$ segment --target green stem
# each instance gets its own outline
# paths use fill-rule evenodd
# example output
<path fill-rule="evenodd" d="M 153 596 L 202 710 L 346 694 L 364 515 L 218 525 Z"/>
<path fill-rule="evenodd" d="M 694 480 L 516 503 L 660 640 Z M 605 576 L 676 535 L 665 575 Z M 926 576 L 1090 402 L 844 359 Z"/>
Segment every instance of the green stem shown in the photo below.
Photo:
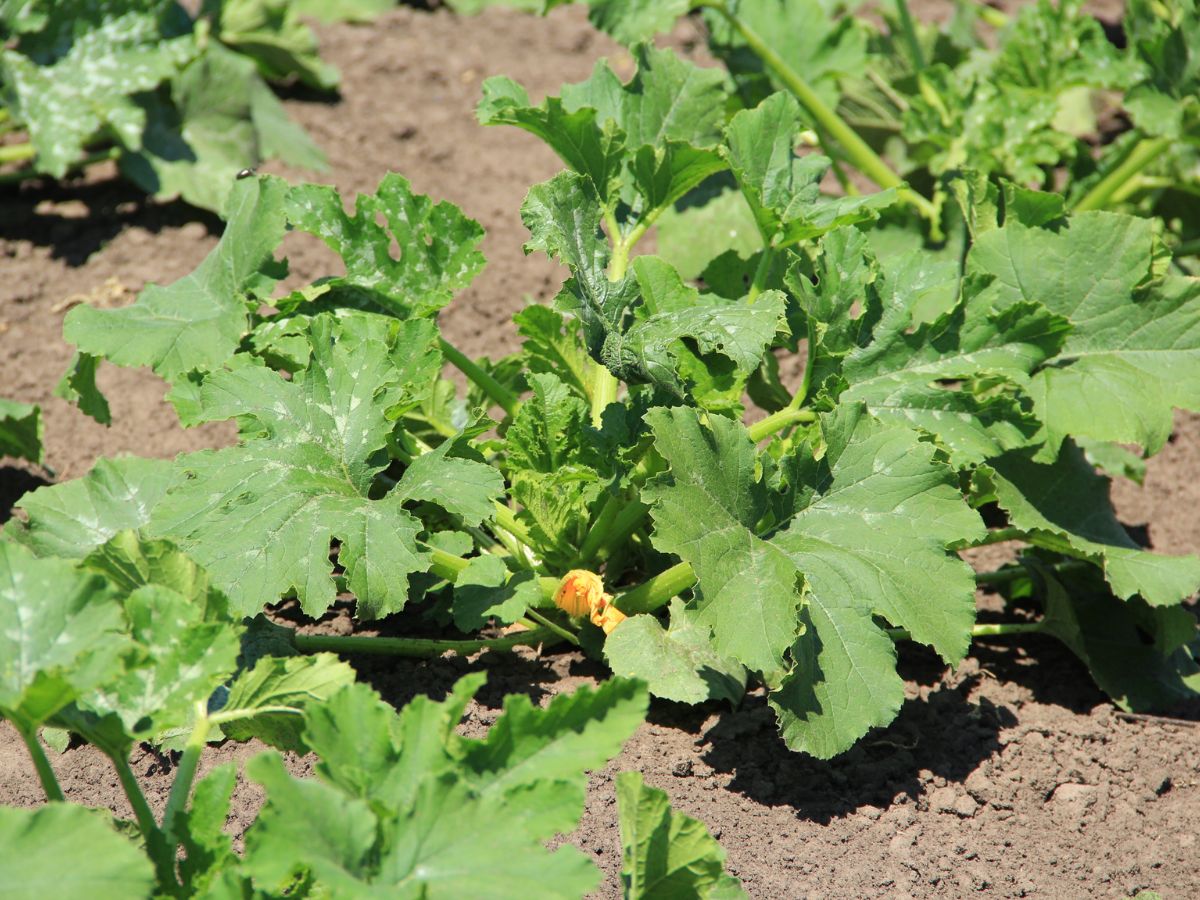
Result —
<path fill-rule="evenodd" d="M 0 164 L 16 162 L 20 162 L 32 159 L 36 156 L 36 152 L 31 142 L 0 146 Z"/>
<path fill-rule="evenodd" d="M 526 614 L 528 619 L 545 629 L 552 632 L 564 640 L 576 646 L 579 646 L 579 640 L 576 634 L 565 628 L 547 616 L 533 609 L 527 609 Z"/>
<path fill-rule="evenodd" d="M 789 408 L 799 409 L 805 402 L 811 389 L 812 377 L 818 352 L 814 317 L 806 315 L 806 356 L 804 370 L 800 386 L 789 404 Z"/>
<path fill-rule="evenodd" d="M 341 654 L 385 655 L 418 658 L 438 657 L 447 652 L 467 655 L 486 650 L 510 650 L 516 647 L 540 644 L 554 644 L 563 638 L 548 628 L 542 628 L 495 639 L 450 640 L 353 636 L 304 635 L 296 634 L 293 639 L 296 648 L 304 653 L 331 652 Z"/>
<path fill-rule="evenodd" d="M 177 883 L 174 860 L 175 854 L 175 846 L 168 843 L 164 834 L 157 824 L 152 811 L 129 764 L 128 757 L 123 754 L 106 752 L 116 771 L 124 792 L 130 804 L 141 833 L 157 872 L 160 888 L 169 885 L 174 887 Z"/>
<path fill-rule="evenodd" d="M 976 624 L 972 629 L 971 636 L 973 640 L 989 637 L 1001 637 L 1024 634 L 1040 633 L 1045 630 L 1043 625 L 1041 621 L 1028 623 L 1004 623 Z M 889 636 L 895 641 L 911 640 L 911 633 L 905 628 L 890 628 L 886 630 Z"/>
<path fill-rule="evenodd" d="M 697 579 L 690 564 L 681 562 L 615 598 L 614 605 L 627 615 L 651 612 L 665 605 L 674 597 L 683 591 L 695 585 Z"/>
<path fill-rule="evenodd" d="M 36 727 L 27 729 L 14 722 L 14 726 L 25 744 L 48 802 L 65 802 L 65 797 L 44 749 L 39 740 Z"/>
<path fill-rule="evenodd" d="M 916 32 L 915 25 L 906 0 L 895 0 L 895 5 L 902 36 L 907 47 L 910 58 L 910 62 L 915 72 L 920 73 L 925 67 L 925 61 Z"/>
<path fill-rule="evenodd" d="M 495 523 L 514 537 L 526 548 L 532 551 L 534 544 L 534 540 L 524 525 L 519 521 L 511 508 L 499 501 L 495 501 Z"/>
<path fill-rule="evenodd" d="M 483 390 L 487 396 L 503 409 L 510 417 L 514 417 L 521 404 L 520 398 L 516 394 L 505 387 L 473 361 L 443 338 L 439 337 L 439 343 L 443 354 L 447 360 Z"/>
<path fill-rule="evenodd" d="M 1027 532 L 1021 529 L 1012 527 L 991 530 L 984 537 L 973 543 L 969 546 L 976 547 L 987 546 L 999 543 L 1020 540 L 1025 540 L 1027 537 Z"/>
<path fill-rule="evenodd" d="M 1200 255 L 1200 239 L 1193 239 L 1179 244 L 1172 249 L 1172 255 L 1176 257 L 1182 257 Z"/>
<path fill-rule="evenodd" d="M 908 188 L 901 179 L 888 165 L 811 87 L 765 40 L 729 9 L 725 0 L 706 0 L 698 5 L 711 7 L 722 15 L 740 35 L 753 52 L 772 70 L 779 79 L 797 98 L 822 129 L 841 145 L 850 162 L 881 188 L 896 189 L 901 198 L 915 207 L 929 221 L 932 238 L 938 242 L 942 237 L 937 210 L 929 200 Z"/>
<path fill-rule="evenodd" d="M 1170 144 L 1169 138 L 1143 138 L 1130 148 L 1121 161 L 1077 202 L 1072 207 L 1072 212 L 1082 212 L 1107 208 L 1111 203 L 1115 194 L 1132 178 L 1169 148 Z"/>
<path fill-rule="evenodd" d="M 586 568 L 591 561 L 596 557 L 601 547 L 605 543 L 614 522 L 621 510 L 623 501 L 618 495 L 607 493 L 599 511 L 590 527 L 579 552 L 579 558 L 580 566 Z"/>
<path fill-rule="evenodd" d="M 195 710 L 196 719 L 179 762 L 176 774 L 163 815 L 161 830 L 169 847 L 175 847 L 179 842 L 176 827 L 176 820 L 187 808 L 201 753 L 206 745 L 211 726 L 205 703 L 201 701 L 196 703 Z"/>
<path fill-rule="evenodd" d="M 746 298 L 748 304 L 752 304 L 764 289 L 769 278 L 774 256 L 773 247 L 768 246 L 763 249 Z"/>
<path fill-rule="evenodd" d="M 601 559 L 607 559 L 611 557 L 617 547 L 621 546 L 642 524 L 649 511 L 649 507 L 638 499 L 630 500 L 620 511 L 596 551 L 595 557 Z"/>
<path fill-rule="evenodd" d="M 810 423 L 816 421 L 817 414 L 807 409 L 795 409 L 787 407 L 768 416 L 750 426 L 746 431 L 752 442 L 756 443 L 777 432 L 797 423 Z"/>

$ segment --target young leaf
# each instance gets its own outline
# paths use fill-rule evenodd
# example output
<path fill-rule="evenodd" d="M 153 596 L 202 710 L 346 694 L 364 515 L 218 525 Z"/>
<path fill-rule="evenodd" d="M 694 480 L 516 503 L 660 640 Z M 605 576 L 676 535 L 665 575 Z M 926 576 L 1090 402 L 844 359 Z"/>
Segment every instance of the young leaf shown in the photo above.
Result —
<path fill-rule="evenodd" d="M 652 695 L 673 701 L 696 704 L 716 699 L 723 699 L 735 704 L 740 702 L 746 688 L 747 672 L 742 665 L 715 652 L 712 646 L 710 629 L 696 622 L 696 613 L 677 600 L 670 605 L 670 625 L 665 629 L 652 615 L 635 615 L 622 622 L 604 642 L 604 656 L 615 675 L 645 679 Z"/>
<path fill-rule="evenodd" d="M 307 86 L 321 90 L 333 90 L 338 86 L 339 76 L 337 69 L 321 60 L 318 53 L 317 40 L 311 29 L 300 20 L 295 4 L 278 0 L 223 0 L 219 3 L 210 2 L 206 5 L 215 17 L 213 29 L 221 42 L 254 60 L 263 76 L 273 81 L 296 80 Z"/>
<path fill-rule="evenodd" d="M 7 541 L 0 543 L 0 613 L 6 625 L 0 633 L 0 658 L 6 661 L 0 672 L 0 715 L 28 733 L 76 699 L 113 675 L 121 667 L 120 656 L 125 647 L 121 634 L 124 623 L 121 606 L 101 577 L 78 570 L 62 559 L 35 559 L 25 548 Z"/>
<path fill-rule="evenodd" d="M 39 464 L 43 457 L 43 426 L 40 413 L 40 407 L 0 398 L 0 456 L 10 456 L 27 459 Z"/>
<path fill-rule="evenodd" d="M 104 821 L 108 814 L 74 805 L 52 803 L 37 809 L 0 808 L 0 844 L 6 849 L 0 856 L 0 883 L 11 897 L 85 896 L 97 900 L 127 900 L 131 897 L 148 897 L 154 886 L 154 870 L 148 858 L 132 843 Z"/>
<path fill-rule="evenodd" d="M 28 521 L 11 520 L 4 530 L 6 536 L 27 546 L 39 556 L 58 556 L 74 559 L 82 558 L 123 530 L 140 528 L 149 521 L 150 512 L 163 496 L 181 478 L 170 461 L 126 457 L 99 460 L 88 474 L 78 479 L 40 488 L 23 496 L 15 506 L 27 513 Z"/>
<path fill-rule="evenodd" d="M 769 247 L 780 247 L 817 237 L 835 228 L 877 218 L 878 212 L 896 203 L 896 191 L 892 189 L 856 197 L 823 198 L 819 186 L 831 163 L 827 157 L 812 155 L 798 158 L 794 152 L 796 136 L 801 127 L 799 104 L 790 93 L 776 92 L 753 109 L 741 111 L 733 117 L 726 129 L 726 144 L 722 149 L 755 219 L 764 244 Z"/>
<path fill-rule="evenodd" d="M 309 704 L 317 704 L 335 694 L 343 687 L 354 682 L 355 674 L 352 668 L 333 654 L 324 653 L 311 656 L 281 657 L 266 656 L 259 659 L 252 669 L 241 674 L 232 684 L 222 706 L 213 712 L 227 716 L 240 715 L 221 725 L 226 737 L 240 741 L 256 738 L 276 748 L 303 753 L 307 748 L 302 739 L 304 724 L 302 716 Z"/>
<path fill-rule="evenodd" d="M 273 264 L 273 254 L 284 234 L 283 202 L 287 186 L 282 180 L 268 176 L 235 181 L 227 209 L 228 225 L 220 241 L 195 271 L 169 286 L 150 285 L 131 307 L 104 311 L 84 305 L 71 310 L 64 323 L 64 337 L 85 353 L 103 357 L 121 366 L 149 366 L 170 382 L 194 370 L 209 370 L 220 366 L 233 354 L 249 326 L 249 314 L 267 295 L 282 271 Z"/>
<path fill-rule="evenodd" d="M 724 872 L 725 852 L 711 836 L 702 822 L 673 810 L 666 792 L 645 786 L 640 772 L 622 772 L 616 782 L 623 860 L 621 878 L 626 900 L 648 900 L 652 898 L 697 898 L 729 900 L 747 896 L 737 879 Z"/>

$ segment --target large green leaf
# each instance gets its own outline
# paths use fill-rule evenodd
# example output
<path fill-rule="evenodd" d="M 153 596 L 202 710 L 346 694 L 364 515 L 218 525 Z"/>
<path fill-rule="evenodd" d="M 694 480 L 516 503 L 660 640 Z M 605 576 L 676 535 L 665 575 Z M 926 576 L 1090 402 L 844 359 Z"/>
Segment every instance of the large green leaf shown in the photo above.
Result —
<path fill-rule="evenodd" d="M 119 670 L 121 653 L 126 645 L 121 635 L 124 623 L 121 606 L 111 589 L 100 576 L 79 570 L 63 559 L 35 559 L 24 547 L 6 541 L 0 542 L 0 612 L 6 625 L 0 632 L 0 715 L 29 732 Z"/>
<path fill-rule="evenodd" d="M 155 508 L 149 531 L 173 539 L 208 570 L 238 613 L 248 616 L 293 588 L 306 612 L 313 616 L 326 610 L 336 597 L 329 553 L 333 538 L 341 542 L 338 558 L 365 619 L 402 609 L 408 597 L 408 575 L 427 569 L 431 555 L 416 544 L 423 525 L 403 507 L 407 501 L 430 500 L 476 525 L 503 489 L 499 474 L 480 463 L 445 456 L 449 445 L 413 464 L 388 495 L 373 500 L 374 477 L 389 463 L 384 449 L 393 424 L 387 413 L 413 391 L 405 367 L 412 358 L 428 353 L 437 335 L 428 321 L 406 322 L 386 345 L 378 329 L 357 331 L 360 313 L 339 323 L 322 316 L 311 325 L 312 356 L 308 368 L 288 380 L 252 361 L 210 375 L 201 387 L 202 419 L 238 418 L 243 439 L 236 447 L 187 455 L 178 462 L 188 477 Z"/>
<path fill-rule="evenodd" d="M 622 883 L 626 900 L 682 900 L 693 898 L 730 900 L 748 896 L 737 879 L 724 872 L 724 851 L 700 821 L 673 810 L 666 792 L 645 786 L 641 772 L 623 772 L 617 778 L 618 813 L 623 854 Z"/>
<path fill-rule="evenodd" d="M 193 272 L 169 286 L 150 285 L 131 307 L 104 311 L 84 305 L 71 310 L 64 323 L 64 337 L 86 353 L 103 357 L 121 366 L 150 366 L 167 380 L 175 380 L 193 370 L 209 370 L 220 366 L 233 354 L 249 326 L 249 314 L 268 297 L 277 277 L 284 273 L 273 263 L 273 253 L 285 234 L 284 197 L 288 187 L 284 181 L 269 176 L 235 181 L 227 209 L 228 225 L 219 243 Z"/>
<path fill-rule="evenodd" d="M 43 435 L 43 426 L 39 407 L 31 404 L 26 404 L 0 398 L 0 456 L 10 456 L 28 459 L 33 462 L 41 462 L 43 453 L 42 441 Z"/>
<path fill-rule="evenodd" d="M 806 445 L 784 467 L 788 491 L 780 496 L 767 485 L 760 458 L 741 425 L 715 417 L 705 427 L 689 409 L 654 410 L 649 417 L 657 448 L 670 465 L 670 474 L 643 492 L 653 508 L 656 546 L 691 563 L 699 581 L 698 621 L 711 627 L 716 651 L 763 673 L 777 689 L 770 694 L 788 745 L 825 758 L 846 749 L 870 727 L 891 722 L 903 698 L 903 684 L 895 671 L 892 641 L 875 621 L 876 614 L 904 628 L 953 663 L 966 652 L 974 619 L 974 581 L 969 567 L 945 548 L 984 533 L 977 515 L 964 504 L 949 467 L 909 429 L 882 425 L 851 407 L 824 422 L 825 448 L 819 459 Z"/>
<path fill-rule="evenodd" d="M 38 170 L 59 178 L 82 156 L 85 144 L 104 130 L 110 130 L 124 146 L 136 150 L 141 145 L 145 116 L 134 95 L 151 90 L 171 78 L 197 51 L 188 17 L 181 7 L 169 0 L 132 0 L 119 4 L 93 0 L 63 0 L 52 5 L 41 29 L 23 34 L 15 43 L 0 50 L 0 83 L 4 84 L 6 102 L 15 117 L 29 129 Z"/>
<path fill-rule="evenodd" d="M 1161 449 L 1171 431 L 1173 408 L 1200 410 L 1200 280 L 1178 276 L 1160 277 L 1162 259 L 1151 221 L 1107 212 L 1089 212 L 1041 225 L 1026 225 L 1012 216 L 1003 226 L 979 235 L 967 258 L 968 270 L 993 279 L 979 299 L 1001 311 L 1024 301 L 1035 301 L 1069 322 L 1072 329 L 1061 352 L 1035 376 L 1030 390 L 1038 416 L 1046 425 L 1047 445 L 1042 455 L 1049 460 L 1067 435 L 1078 435 L 1096 440 L 1138 443 L 1152 453 Z"/>
<path fill-rule="evenodd" d="M 305 872 L 323 889 L 340 896 L 445 897 L 580 896 L 596 887 L 599 875 L 582 854 L 570 847 L 549 854 L 542 842 L 575 826 L 582 811 L 584 769 L 604 765 L 645 715 L 646 694 L 636 683 L 616 680 L 598 690 L 557 697 L 546 711 L 533 708 L 526 698 L 510 698 L 486 741 L 463 740 L 453 732 L 468 701 L 483 679 L 472 677 L 461 682 L 443 704 L 419 697 L 398 716 L 369 689 L 355 684 L 307 712 L 305 738 L 318 756 L 316 779 L 300 780 L 287 775 L 279 758 L 268 754 L 251 762 L 248 773 L 267 789 L 267 803 L 247 837 L 246 867 L 260 885 L 280 885 Z"/>
<path fill-rule="evenodd" d="M 0 843 L 5 849 L 0 855 L 0 882 L 5 896 L 18 900 L 48 897 L 87 897 L 96 900 L 120 900 L 148 896 L 154 885 L 154 870 L 146 855 L 104 821 L 104 815 L 77 805 L 53 803 L 36 809 L 0 808 Z"/>

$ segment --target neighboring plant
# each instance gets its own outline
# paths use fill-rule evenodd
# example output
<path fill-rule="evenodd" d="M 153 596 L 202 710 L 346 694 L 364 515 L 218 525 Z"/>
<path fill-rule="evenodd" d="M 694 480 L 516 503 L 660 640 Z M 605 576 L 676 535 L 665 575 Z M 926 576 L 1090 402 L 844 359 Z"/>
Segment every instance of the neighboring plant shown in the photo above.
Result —
<path fill-rule="evenodd" d="M 0 144 L 0 163 L 29 161 L 25 167 L 0 174 L 0 180 L 11 182 L 42 175 L 57 178 L 99 160 L 115 159 L 122 174 L 158 198 L 180 197 L 197 206 L 220 212 L 233 174 L 273 157 L 309 169 L 324 169 L 324 155 L 289 116 L 266 82 L 298 83 L 324 92 L 337 88 L 338 71 L 319 59 L 314 33 L 298 19 L 298 6 L 291 0 L 206 0 L 195 18 L 172 0 L 71 0 L 48 5 L 6 4 L 0 13 L 0 131 L 25 133 L 29 140 Z M 327 16 L 361 16 L 354 3 L 328 4 Z"/>
<path fill-rule="evenodd" d="M 851 14 L 861 4 L 831 0 L 667 0 L 657 3 L 586 0 L 594 25 L 631 47 L 671 28 L 681 15 L 699 10 L 708 31 L 710 51 L 726 65 L 735 89 L 730 101 L 734 108 L 754 108 L 774 90 L 788 90 L 798 101 L 806 131 L 802 138 L 832 158 L 832 171 L 846 192 L 857 192 L 853 170 L 882 188 L 898 190 L 900 199 L 924 216 L 927 235 L 943 239 L 950 181 L 959 170 L 970 169 L 1031 187 L 1061 190 L 1070 210 L 1121 209 L 1163 219 L 1178 246 L 1177 256 L 1194 257 L 1200 249 L 1200 218 L 1195 214 L 1200 187 L 1200 18 L 1194 0 L 1131 0 L 1113 41 L 1081 0 L 1038 0 L 1011 16 L 972 0 L 957 1 L 953 18 L 940 28 L 915 21 L 905 0 L 880 4 L 873 19 Z M 732 194 L 705 216 L 703 204 L 693 203 L 681 221 L 669 216 L 660 247 L 674 261 L 707 225 L 723 235 L 749 219 L 744 205 Z M 571 0 L 545 0 L 542 13 Z"/>
<path fill-rule="evenodd" d="M 586 770 L 605 766 L 645 717 L 645 685 L 620 679 L 558 697 L 539 710 L 525 696 L 510 696 L 485 740 L 463 739 L 455 730 L 484 675 L 466 676 L 440 704 L 419 696 L 397 713 L 333 656 L 270 656 L 287 645 L 262 618 L 244 627 L 203 571 L 165 541 L 145 541 L 125 530 L 76 563 L 55 557 L 37 558 L 18 544 L 0 541 L 0 614 L 10 625 L 0 637 L 5 667 L 0 683 L 0 713 L 23 737 L 50 804 L 32 811 L 0 807 L 0 880 L 9 894 L 33 896 L 52 884 L 57 894 L 108 897 L 356 896 L 371 891 L 414 897 L 578 897 L 598 887 L 599 873 L 587 857 L 572 846 L 548 853 L 543 842 L 576 828 L 584 808 Z M 659 791 L 640 791 L 623 777 L 618 786 L 623 818 L 631 804 L 641 831 L 627 853 L 640 874 L 627 886 L 626 897 L 662 896 L 662 885 L 697 896 L 718 883 L 724 896 L 741 896 L 736 880 L 723 874 L 721 851 L 698 823 L 671 813 Z M 66 731 L 84 738 L 111 759 L 136 821 L 125 822 L 67 803 L 38 731 L 47 737 L 58 742 Z M 244 766 L 267 795 L 239 855 L 225 832 L 238 766 L 225 763 L 197 779 L 197 764 L 209 741 L 257 738 L 276 749 L 315 754 L 314 779 L 290 776 L 278 752 L 261 753 Z M 130 748 L 143 741 L 181 751 L 166 809 L 156 817 L 129 764 Z"/>

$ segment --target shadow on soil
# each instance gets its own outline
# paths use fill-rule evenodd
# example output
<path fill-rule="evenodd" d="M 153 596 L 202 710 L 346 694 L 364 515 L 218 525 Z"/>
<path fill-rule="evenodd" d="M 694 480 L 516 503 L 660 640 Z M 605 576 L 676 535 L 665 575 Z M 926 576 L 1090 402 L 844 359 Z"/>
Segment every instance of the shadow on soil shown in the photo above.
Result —
<path fill-rule="evenodd" d="M 0 466 L 0 527 L 12 517 L 14 504 L 25 494 L 50 483 L 43 477 L 22 467 L 12 465 Z"/>
<path fill-rule="evenodd" d="M 75 267 L 83 265 L 89 257 L 130 225 L 155 233 L 191 222 L 200 222 L 210 234 L 219 234 L 224 228 L 218 216 L 178 201 L 158 204 L 130 183 L 115 178 L 88 183 L 69 179 L 57 183 L 47 180 L 33 180 L 23 185 L 0 188 L 0 201 L 6 209 L 0 224 L 0 240 L 23 240 L 51 250 L 51 256 Z"/>

